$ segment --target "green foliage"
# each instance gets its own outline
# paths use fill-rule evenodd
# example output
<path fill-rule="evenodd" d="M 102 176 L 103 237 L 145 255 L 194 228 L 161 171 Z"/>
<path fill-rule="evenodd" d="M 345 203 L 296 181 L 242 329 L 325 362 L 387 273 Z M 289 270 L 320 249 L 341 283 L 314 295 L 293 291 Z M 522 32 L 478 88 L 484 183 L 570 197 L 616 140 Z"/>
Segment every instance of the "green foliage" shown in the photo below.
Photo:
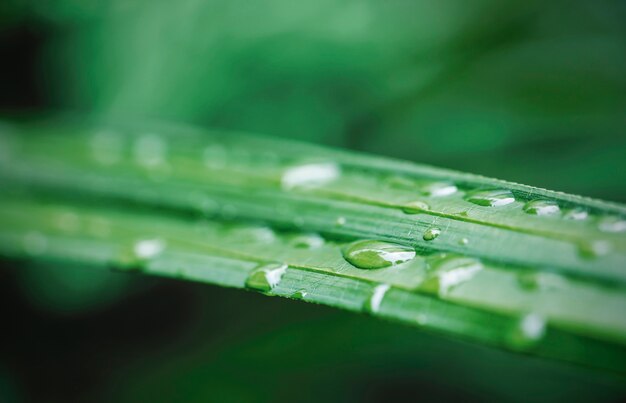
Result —
<path fill-rule="evenodd" d="M 626 328 L 623 312 L 626 307 L 624 260 L 626 253 L 626 210 L 623 206 L 462 173 L 293 142 L 238 134 L 210 132 L 187 127 L 146 124 L 109 126 L 48 123 L 3 127 L 0 177 L 3 188 L 0 212 L 0 251 L 5 257 L 38 261 L 70 262 L 242 288 L 357 311 L 504 348 L 624 372 Z"/>

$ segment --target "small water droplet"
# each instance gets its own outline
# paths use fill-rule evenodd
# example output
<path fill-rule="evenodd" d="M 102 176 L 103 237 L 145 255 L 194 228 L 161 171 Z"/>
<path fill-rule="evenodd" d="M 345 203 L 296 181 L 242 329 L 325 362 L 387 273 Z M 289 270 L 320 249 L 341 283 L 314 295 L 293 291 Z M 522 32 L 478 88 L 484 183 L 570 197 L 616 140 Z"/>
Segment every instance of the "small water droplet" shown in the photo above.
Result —
<path fill-rule="evenodd" d="M 546 291 L 561 288 L 567 285 L 566 279 L 559 275 L 554 273 L 527 271 L 519 274 L 517 278 L 519 286 L 522 288 L 529 291 L 544 290 Z"/>
<path fill-rule="evenodd" d="M 611 243 L 605 240 L 594 240 L 590 241 L 584 242 L 579 245 L 579 253 L 581 257 L 590 259 L 605 255 L 609 253 L 612 250 Z"/>
<path fill-rule="evenodd" d="M 125 271 L 138 271 L 143 269 L 147 262 L 162 253 L 165 248 L 165 242 L 159 239 L 143 239 L 136 242 L 129 248 L 124 248 L 121 252 L 118 258 L 114 263 L 114 268 Z"/>
<path fill-rule="evenodd" d="M 452 195 L 458 191 L 457 186 L 452 183 L 446 182 L 418 182 L 418 188 L 420 192 L 430 197 L 440 197 Z"/>
<path fill-rule="evenodd" d="M 341 226 L 345 225 L 347 221 L 345 217 L 341 216 L 336 219 L 336 224 L 337 226 Z"/>
<path fill-rule="evenodd" d="M 430 209 L 429 205 L 426 203 L 422 201 L 413 201 L 405 204 L 402 208 L 403 212 L 407 214 L 416 214 L 421 213 Z"/>
<path fill-rule="evenodd" d="M 467 245 L 469 242 L 468 238 L 462 238 L 459 240 L 459 244 L 462 245 Z"/>
<path fill-rule="evenodd" d="M 381 304 L 385 295 L 390 288 L 390 284 L 378 284 L 374 289 L 371 295 L 366 302 L 364 307 L 365 311 L 372 313 L 377 313 L 380 309 Z"/>
<path fill-rule="evenodd" d="M 343 255 L 345 259 L 355 267 L 363 269 L 379 269 L 403 263 L 412 260 L 415 256 L 415 250 L 410 247 L 402 245 L 380 241 L 370 240 L 363 240 L 350 243 L 343 251 Z"/>
<path fill-rule="evenodd" d="M 543 338 L 546 332 L 546 320 L 540 315 L 536 313 L 530 313 L 521 317 L 515 328 L 513 330 L 508 339 L 509 344 L 512 348 L 519 349 L 526 349 L 534 345 Z"/>
<path fill-rule="evenodd" d="M 600 219 L 599 222 L 598 227 L 600 231 L 613 233 L 624 232 L 626 231 L 626 219 L 618 216 L 607 216 Z"/>
<path fill-rule="evenodd" d="M 298 248 L 309 249 L 313 249 L 318 248 L 324 245 L 325 241 L 323 237 L 318 234 L 314 233 L 309 233 L 305 234 L 300 234 L 293 237 L 289 242 L 291 246 Z"/>
<path fill-rule="evenodd" d="M 283 175 L 281 181 L 283 188 L 290 189 L 303 186 L 310 187 L 321 186 L 333 181 L 339 177 L 341 172 L 340 167 L 334 163 L 316 163 L 312 164 L 308 164 L 291 167 L 286 170 Z"/>
<path fill-rule="evenodd" d="M 587 219 L 589 215 L 588 211 L 582 208 L 572 208 L 574 209 L 569 209 L 565 211 L 563 216 L 565 219 L 572 220 L 585 220 Z"/>
<path fill-rule="evenodd" d="M 423 236 L 423 240 L 427 241 L 431 241 L 437 238 L 441 233 L 441 229 L 436 227 L 431 227 L 424 232 Z"/>
<path fill-rule="evenodd" d="M 141 240 L 134 244 L 134 252 L 137 257 L 141 259 L 148 259 L 152 258 L 162 252 L 166 244 L 161 240 L 157 239 L 150 239 L 146 240 Z"/>
<path fill-rule="evenodd" d="M 292 299 L 299 300 L 303 300 L 307 297 L 308 293 L 306 290 L 302 289 L 300 290 L 299 290 L 290 295 L 291 300 Z"/>
<path fill-rule="evenodd" d="M 559 205 L 556 202 L 548 200 L 534 200 L 526 203 L 523 208 L 524 211 L 529 214 L 544 216 L 545 215 L 551 215 L 558 214 L 560 211 Z"/>
<path fill-rule="evenodd" d="M 47 237 L 40 233 L 35 231 L 28 233 L 24 235 L 23 240 L 23 248 L 26 253 L 32 256 L 36 256 L 41 255 L 46 252 L 48 245 L 48 241 Z"/>
<path fill-rule="evenodd" d="M 167 150 L 167 144 L 158 136 L 154 134 L 146 134 L 141 136 L 135 141 L 133 149 L 134 157 L 138 164 L 148 168 L 153 168 L 160 165 L 164 165 L 165 161 L 165 157 Z"/>
<path fill-rule="evenodd" d="M 472 192 L 466 195 L 465 198 L 468 201 L 472 203 L 480 206 L 493 207 L 498 207 L 507 205 L 515 202 L 515 198 L 511 191 L 504 189 L 494 189 L 492 190 L 484 190 Z"/>
<path fill-rule="evenodd" d="M 245 284 L 247 288 L 259 291 L 265 293 L 269 293 L 279 284 L 288 267 L 286 264 L 280 263 L 269 263 L 257 267 L 248 277 Z"/>
<path fill-rule="evenodd" d="M 434 293 L 443 296 L 447 295 L 452 289 L 470 280 L 479 272 L 483 269 L 482 263 L 476 259 L 454 255 L 443 254 L 432 257 L 429 261 L 429 272 L 427 278 L 420 286 L 422 290 Z"/>

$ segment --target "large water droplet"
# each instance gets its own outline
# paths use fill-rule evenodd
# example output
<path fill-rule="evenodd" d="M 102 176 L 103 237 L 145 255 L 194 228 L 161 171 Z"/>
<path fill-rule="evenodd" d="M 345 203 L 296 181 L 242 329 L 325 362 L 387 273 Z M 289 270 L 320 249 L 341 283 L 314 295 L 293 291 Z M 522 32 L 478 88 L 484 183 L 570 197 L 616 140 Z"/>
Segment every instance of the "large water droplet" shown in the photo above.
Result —
<path fill-rule="evenodd" d="M 482 263 L 476 259 L 452 255 L 453 256 L 445 255 L 436 256 L 429 261 L 429 273 L 426 280 L 420 287 L 423 290 L 435 293 L 441 296 L 447 295 L 453 288 L 470 280 L 479 272 L 483 269 Z"/>
<path fill-rule="evenodd" d="M 248 277 L 245 284 L 247 288 L 267 293 L 271 292 L 280 282 L 288 267 L 286 264 L 280 263 L 268 263 L 260 266 L 253 271 Z"/>
<path fill-rule="evenodd" d="M 283 175 L 281 181 L 283 188 L 287 189 L 291 189 L 295 187 L 312 187 L 324 185 L 334 180 L 340 176 L 341 171 L 339 166 L 334 163 L 315 163 L 291 167 L 286 170 Z"/>
<path fill-rule="evenodd" d="M 429 210 L 430 208 L 428 204 L 422 201 L 413 201 L 405 204 L 402 208 L 403 212 L 404 212 L 408 214 L 418 214 Z"/>
<path fill-rule="evenodd" d="M 494 207 L 498 207 L 507 205 L 513 203 L 515 200 L 514 195 L 509 190 L 503 189 L 495 189 L 493 190 L 485 190 L 468 193 L 465 197 L 466 200 L 474 204 L 481 206 Z"/>
<path fill-rule="evenodd" d="M 357 268 L 366 269 L 379 269 L 403 263 L 412 260 L 415 256 L 415 250 L 410 247 L 402 245 L 380 241 L 370 240 L 363 240 L 350 243 L 343 251 L 343 255 L 346 260 Z"/>
<path fill-rule="evenodd" d="M 378 284 L 374 289 L 371 296 L 366 302 L 364 308 L 368 312 L 373 313 L 377 313 L 380 309 L 383 299 L 385 295 L 390 288 L 390 284 Z"/>
<path fill-rule="evenodd" d="M 524 206 L 523 209 L 526 213 L 536 215 L 542 215 L 540 216 L 558 214 L 560 211 L 559 205 L 556 202 L 548 200 L 535 200 L 527 202 Z"/>
<path fill-rule="evenodd" d="M 431 227 L 425 231 L 423 235 L 423 239 L 426 241 L 431 241 L 437 238 L 441 233 L 441 229 L 436 227 Z"/>
<path fill-rule="evenodd" d="M 606 232 L 616 233 L 621 232 L 626 232 L 626 219 L 618 216 L 607 216 L 600 219 L 599 222 L 598 227 L 601 231 Z"/>

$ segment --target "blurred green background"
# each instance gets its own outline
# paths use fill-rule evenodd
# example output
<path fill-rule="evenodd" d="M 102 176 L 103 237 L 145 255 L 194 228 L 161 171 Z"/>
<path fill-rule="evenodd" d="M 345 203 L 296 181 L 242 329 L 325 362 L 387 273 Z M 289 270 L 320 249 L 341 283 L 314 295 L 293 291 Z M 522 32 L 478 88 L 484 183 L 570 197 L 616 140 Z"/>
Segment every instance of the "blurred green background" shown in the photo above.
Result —
<path fill-rule="evenodd" d="M 103 116 L 109 119 L 160 119 L 293 138 L 401 158 L 614 201 L 626 202 L 626 3 L 622 1 L 503 2 L 499 1 L 354 1 L 320 0 L 313 2 L 216 0 L 5 0 L 0 3 L 0 116 L 25 119 L 61 112 Z M 456 399 L 500 401 L 618 401 L 625 396 L 623 379 L 472 346 L 398 326 L 324 308 L 212 287 L 110 273 L 92 273 L 79 267 L 5 267 L 0 272 L 5 323 L 0 364 L 0 400 L 69 401 L 379 401 L 399 399 L 434 401 Z"/>

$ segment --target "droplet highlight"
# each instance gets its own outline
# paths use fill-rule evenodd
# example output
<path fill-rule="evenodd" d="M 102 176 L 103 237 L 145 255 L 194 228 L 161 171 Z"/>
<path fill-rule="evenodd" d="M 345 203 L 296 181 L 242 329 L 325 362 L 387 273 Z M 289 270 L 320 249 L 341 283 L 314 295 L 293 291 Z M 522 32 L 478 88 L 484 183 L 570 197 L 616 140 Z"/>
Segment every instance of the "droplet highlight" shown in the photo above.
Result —
<path fill-rule="evenodd" d="M 385 295 L 390 288 L 390 284 L 378 284 L 374 289 L 371 296 L 366 302 L 364 307 L 365 311 L 372 313 L 378 313 L 381 305 Z"/>

